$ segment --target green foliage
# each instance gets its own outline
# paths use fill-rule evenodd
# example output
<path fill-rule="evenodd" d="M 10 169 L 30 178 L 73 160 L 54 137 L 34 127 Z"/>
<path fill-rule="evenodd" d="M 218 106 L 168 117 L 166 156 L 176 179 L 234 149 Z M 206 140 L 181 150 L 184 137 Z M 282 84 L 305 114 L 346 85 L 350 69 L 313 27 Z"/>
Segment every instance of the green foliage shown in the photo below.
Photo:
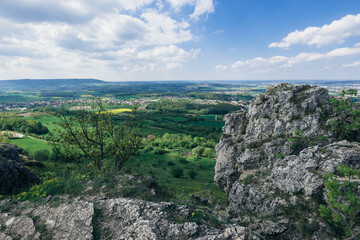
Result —
<path fill-rule="evenodd" d="M 202 156 L 207 157 L 212 157 L 213 156 L 213 152 L 211 148 L 205 148 L 202 153 Z"/>
<path fill-rule="evenodd" d="M 297 130 L 293 133 L 298 137 L 303 137 L 303 131 L 301 130 Z"/>
<path fill-rule="evenodd" d="M 197 147 L 192 149 L 192 155 L 196 157 L 201 156 L 203 153 L 205 149 L 204 147 L 199 146 Z"/>
<path fill-rule="evenodd" d="M 174 162 L 169 160 L 167 163 L 169 166 L 173 166 L 176 165 Z"/>
<path fill-rule="evenodd" d="M 181 156 L 180 158 L 179 156 L 179 163 L 184 164 L 189 164 L 190 162 L 186 160 L 186 158 Z"/>
<path fill-rule="evenodd" d="M 45 134 L 49 132 L 49 130 L 38 121 L 32 119 L 28 120 L 23 118 L 12 116 L 4 115 L 0 117 L 0 129 L 2 130 L 17 131 L 26 133 Z"/>
<path fill-rule="evenodd" d="M 83 188 L 83 181 L 87 179 L 87 176 L 78 174 L 79 175 L 74 176 L 70 174 L 64 177 L 59 177 L 46 180 L 42 184 L 34 186 L 28 190 L 16 195 L 16 199 L 21 201 L 30 200 L 35 201 L 40 200 L 50 195 L 71 194 L 77 194 L 81 192 Z"/>
<path fill-rule="evenodd" d="M 168 198 L 172 196 L 169 192 L 167 187 L 158 183 L 157 179 L 153 178 L 145 177 L 145 178 L 137 180 L 125 180 L 121 182 L 121 188 L 118 190 L 122 197 L 125 197 L 138 198 L 149 201 L 161 201 L 168 200 Z"/>
<path fill-rule="evenodd" d="M 190 178 L 192 179 L 196 178 L 197 174 L 198 174 L 197 171 L 196 171 L 193 169 L 191 169 L 188 173 Z"/>
<path fill-rule="evenodd" d="M 351 101 L 351 99 L 337 98 L 331 98 L 330 103 L 334 106 L 335 116 L 339 120 L 329 122 L 329 124 L 333 130 L 337 133 L 340 139 L 345 139 L 351 141 L 360 141 L 360 136 L 359 132 L 360 128 L 360 105 L 357 103 Z M 353 89 L 343 90 L 340 96 L 351 95 L 357 95 L 357 91 Z"/>
<path fill-rule="evenodd" d="M 106 111 L 105 106 L 100 99 L 94 99 L 92 103 L 92 111 L 84 110 L 77 111 L 75 115 L 71 115 L 66 111 L 57 111 L 56 115 L 60 121 L 58 130 L 61 141 L 53 146 L 59 150 L 55 152 L 62 154 L 63 158 L 78 164 L 82 163 L 91 162 L 93 166 L 99 170 L 103 170 L 103 166 L 106 166 L 110 169 L 120 170 L 127 161 L 136 153 L 140 146 L 142 140 L 138 134 L 138 130 L 134 123 L 134 118 L 131 123 L 122 123 L 120 126 L 115 123 L 114 114 L 110 111 Z"/>
<path fill-rule="evenodd" d="M 181 101 L 163 100 L 164 101 L 153 102 L 149 104 L 146 108 L 150 110 L 155 110 L 163 112 L 184 113 L 186 113 L 190 111 L 203 114 L 221 114 L 223 115 L 228 113 L 232 111 L 235 111 L 241 109 L 241 107 L 232 105 L 227 103 L 221 103 L 216 105 L 206 104 L 200 104 L 194 103 L 190 101 L 184 101 L 186 100 Z"/>
<path fill-rule="evenodd" d="M 173 169 L 172 168 L 172 173 L 175 178 L 181 178 L 183 176 L 184 172 L 183 168 L 178 167 Z"/>
<path fill-rule="evenodd" d="M 0 143 L 6 143 L 6 144 L 10 143 L 10 142 L 9 138 L 2 134 L 0 134 Z"/>
<path fill-rule="evenodd" d="M 167 150 L 160 148 L 155 148 L 154 154 L 157 155 L 162 155 L 168 152 Z"/>
<path fill-rule="evenodd" d="M 190 219 L 189 217 L 188 221 L 194 222 L 198 224 L 202 224 L 205 222 L 215 227 L 218 227 L 222 225 L 222 224 L 218 219 L 219 216 L 215 216 L 201 209 L 195 209 L 191 214 Z"/>
<path fill-rule="evenodd" d="M 254 183 L 254 178 L 255 176 L 251 174 L 247 176 L 246 176 L 243 181 L 243 183 L 246 185 L 250 185 L 248 184 Z"/>
<path fill-rule="evenodd" d="M 49 160 L 50 156 L 51 155 L 49 150 L 45 149 L 43 149 L 35 151 L 34 155 L 33 153 L 33 158 L 35 158 L 37 160 L 41 161 L 45 161 Z"/>
<path fill-rule="evenodd" d="M 344 97 L 345 95 L 356 96 L 357 96 L 357 92 L 358 93 L 356 89 L 349 89 L 347 90 L 342 90 L 340 94 L 340 96 Z"/>
<path fill-rule="evenodd" d="M 329 173 L 324 176 L 325 182 L 325 187 L 327 191 L 327 197 L 328 205 L 320 205 L 319 209 L 320 215 L 326 219 L 331 224 L 335 227 L 342 230 L 349 237 L 360 234 L 360 232 L 356 232 L 356 229 L 360 222 L 359 216 L 360 212 L 360 199 L 358 190 L 360 175 L 360 171 L 353 169 L 346 165 L 342 165 L 337 167 L 338 174 L 336 175 Z"/>

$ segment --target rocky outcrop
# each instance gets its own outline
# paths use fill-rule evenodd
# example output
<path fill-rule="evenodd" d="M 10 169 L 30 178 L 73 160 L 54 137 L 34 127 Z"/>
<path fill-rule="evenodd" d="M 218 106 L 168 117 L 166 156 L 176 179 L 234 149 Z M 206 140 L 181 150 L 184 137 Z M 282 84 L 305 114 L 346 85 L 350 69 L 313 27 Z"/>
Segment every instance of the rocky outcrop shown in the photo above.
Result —
<path fill-rule="evenodd" d="M 328 239 L 328 231 L 324 222 L 318 216 L 317 203 L 324 201 L 324 190 L 323 174 L 330 172 L 335 172 L 337 166 L 347 164 L 356 169 L 360 169 L 360 144 L 345 141 L 336 142 L 337 136 L 327 124 L 333 119 L 333 106 L 328 102 L 330 98 L 327 89 L 308 85 L 295 86 L 290 84 L 281 84 L 275 87 L 268 88 L 265 94 L 258 95 L 250 105 L 248 109 L 229 114 L 225 118 L 226 123 L 223 129 L 223 135 L 216 149 L 218 155 L 215 170 L 215 181 L 227 194 L 229 203 L 228 212 L 241 224 L 245 224 L 267 236 L 279 236 L 286 232 L 287 238 L 296 239 L 311 238 L 296 230 L 301 221 L 307 221 L 313 239 Z"/>
<path fill-rule="evenodd" d="M 80 240 L 101 239 L 147 239 L 151 240 L 156 239 L 199 239 L 206 240 L 237 239 L 241 240 L 244 239 L 255 240 L 261 238 L 247 228 L 235 225 L 209 226 L 191 221 L 195 210 L 185 206 L 177 206 L 171 203 L 162 202 L 158 203 L 147 202 L 139 200 L 120 198 L 113 199 L 103 199 L 95 202 L 95 204 L 81 200 L 74 200 L 68 203 L 64 203 L 57 207 L 51 207 L 47 204 L 43 206 L 33 207 L 26 207 L 27 202 L 23 203 L 18 206 L 13 207 L 10 212 L 0 212 L 0 239 L 4 239 L 8 240 L 15 239 L 76 239 Z"/>
<path fill-rule="evenodd" d="M 37 184 L 41 182 L 39 178 L 33 173 L 22 165 L 21 161 L 22 161 L 19 155 L 23 150 L 13 145 L 5 144 L 0 144 L 0 192 L 10 193 L 14 190 L 20 189 L 26 187 L 30 185 Z"/>

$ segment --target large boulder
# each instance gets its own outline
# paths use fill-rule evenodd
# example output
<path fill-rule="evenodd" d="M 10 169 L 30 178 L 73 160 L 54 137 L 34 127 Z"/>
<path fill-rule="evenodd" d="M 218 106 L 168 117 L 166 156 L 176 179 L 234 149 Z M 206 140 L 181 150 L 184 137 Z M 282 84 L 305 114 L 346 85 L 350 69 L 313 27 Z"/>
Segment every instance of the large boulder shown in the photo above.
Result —
<path fill-rule="evenodd" d="M 26 187 L 30 185 L 37 184 L 41 182 L 39 178 L 32 172 L 22 165 L 20 156 L 19 155 L 22 151 L 22 149 L 16 146 L 7 144 L 0 144 L 0 193 L 9 193 L 15 190 L 20 189 Z"/>
<path fill-rule="evenodd" d="M 360 144 L 345 141 L 337 142 L 338 136 L 329 126 L 329 122 L 335 119 L 333 108 L 329 101 L 330 97 L 326 89 L 319 87 L 307 85 L 295 86 L 287 83 L 268 88 L 265 94 L 261 94 L 256 97 L 247 110 L 243 110 L 226 115 L 222 138 L 216 147 L 217 155 L 217 160 L 215 168 L 215 180 L 219 187 L 227 193 L 229 203 L 228 212 L 240 223 L 249 225 L 261 233 L 272 237 L 280 235 L 286 232 L 288 238 L 301 239 L 309 237 L 297 229 L 302 223 L 307 221 L 311 233 L 311 237 L 315 239 L 327 239 L 329 234 L 326 225 L 318 215 L 318 204 L 324 201 L 324 186 L 323 175 L 329 172 L 334 173 L 338 165 L 345 164 L 360 170 Z"/>

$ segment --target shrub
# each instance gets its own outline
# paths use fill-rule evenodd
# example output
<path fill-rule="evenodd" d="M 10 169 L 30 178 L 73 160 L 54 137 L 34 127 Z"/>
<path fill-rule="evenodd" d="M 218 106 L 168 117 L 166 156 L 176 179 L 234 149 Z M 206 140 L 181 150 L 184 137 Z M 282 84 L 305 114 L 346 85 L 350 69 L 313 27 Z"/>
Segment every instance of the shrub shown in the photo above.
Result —
<path fill-rule="evenodd" d="M 183 164 L 187 164 L 190 162 L 188 161 L 187 161 L 185 157 L 179 157 L 179 163 Z"/>
<path fill-rule="evenodd" d="M 193 169 L 191 169 L 188 173 L 191 179 L 197 178 L 196 177 L 198 173 L 196 172 L 198 171 L 196 171 Z"/>
<path fill-rule="evenodd" d="M 33 157 L 37 160 L 41 161 L 45 161 L 49 160 L 50 155 L 50 151 L 46 149 L 43 149 L 35 151 L 35 154 L 34 152 Z"/>
<path fill-rule="evenodd" d="M 184 170 L 181 168 L 174 168 L 172 171 L 173 176 L 176 178 L 181 178 L 183 176 Z"/>
<path fill-rule="evenodd" d="M 169 166 L 174 166 L 176 164 L 174 162 L 169 160 L 167 163 Z"/>
<path fill-rule="evenodd" d="M 327 197 L 328 205 L 320 205 L 319 209 L 320 215 L 326 219 L 331 224 L 335 227 L 342 230 L 350 239 L 354 239 L 360 234 L 358 227 L 360 223 L 360 220 L 358 216 L 360 212 L 360 200 L 358 191 L 359 183 L 356 181 L 360 179 L 360 171 L 353 169 L 346 165 L 337 166 L 338 177 L 330 173 L 324 176 L 325 182 L 325 187 L 327 191 Z"/>
<path fill-rule="evenodd" d="M 166 149 L 156 148 L 154 152 L 154 154 L 158 155 L 162 155 L 168 152 L 169 151 L 164 150 Z"/>
<path fill-rule="evenodd" d="M 210 157 L 214 154 L 212 154 L 212 149 L 210 148 L 205 148 L 202 153 L 202 156 L 206 157 Z"/>
<path fill-rule="evenodd" d="M 204 149 L 204 147 L 199 146 L 192 149 L 192 155 L 195 156 L 199 156 L 203 153 Z"/>
<path fill-rule="evenodd" d="M 143 150 L 144 152 L 148 152 L 152 150 L 154 150 L 154 148 L 150 145 L 146 145 Z"/>

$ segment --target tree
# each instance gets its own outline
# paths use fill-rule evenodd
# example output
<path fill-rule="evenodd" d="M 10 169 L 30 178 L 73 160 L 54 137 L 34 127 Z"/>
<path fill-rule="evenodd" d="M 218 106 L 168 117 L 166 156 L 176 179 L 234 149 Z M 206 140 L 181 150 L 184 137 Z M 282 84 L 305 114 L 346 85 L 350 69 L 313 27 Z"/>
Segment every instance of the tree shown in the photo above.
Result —
<path fill-rule="evenodd" d="M 119 171 L 123 166 L 138 150 L 142 141 L 138 133 L 134 119 L 132 121 L 116 124 L 115 117 L 111 111 L 107 111 L 103 102 L 99 99 L 91 99 L 92 110 L 87 110 L 84 108 L 74 113 L 70 113 L 63 110 L 56 111 L 55 115 L 60 121 L 58 130 L 60 134 L 61 142 L 53 147 L 58 148 L 57 152 L 61 153 L 67 161 L 75 161 L 80 167 L 80 163 L 90 161 L 98 170 L 102 170 L 105 163 L 109 168 L 114 168 Z"/>
<path fill-rule="evenodd" d="M 345 139 L 349 141 L 360 141 L 360 133 L 359 135 L 360 127 L 360 105 L 354 102 L 349 98 L 346 97 L 346 95 L 355 96 L 357 95 L 357 90 L 351 89 L 347 90 L 342 90 L 340 99 L 335 97 L 330 99 L 330 103 L 334 106 L 334 115 L 337 119 L 329 123 L 332 128 L 338 135 L 339 139 Z"/>
<path fill-rule="evenodd" d="M 360 171 L 353 169 L 346 165 L 342 165 L 337 167 L 338 176 L 330 173 L 325 175 L 325 188 L 327 191 L 326 195 L 328 204 L 326 205 L 320 205 L 319 210 L 321 216 L 327 219 L 328 222 L 345 233 L 349 238 L 347 239 L 358 239 L 360 236 L 359 226 L 360 222 L 360 199 L 358 190 L 360 175 Z"/>

